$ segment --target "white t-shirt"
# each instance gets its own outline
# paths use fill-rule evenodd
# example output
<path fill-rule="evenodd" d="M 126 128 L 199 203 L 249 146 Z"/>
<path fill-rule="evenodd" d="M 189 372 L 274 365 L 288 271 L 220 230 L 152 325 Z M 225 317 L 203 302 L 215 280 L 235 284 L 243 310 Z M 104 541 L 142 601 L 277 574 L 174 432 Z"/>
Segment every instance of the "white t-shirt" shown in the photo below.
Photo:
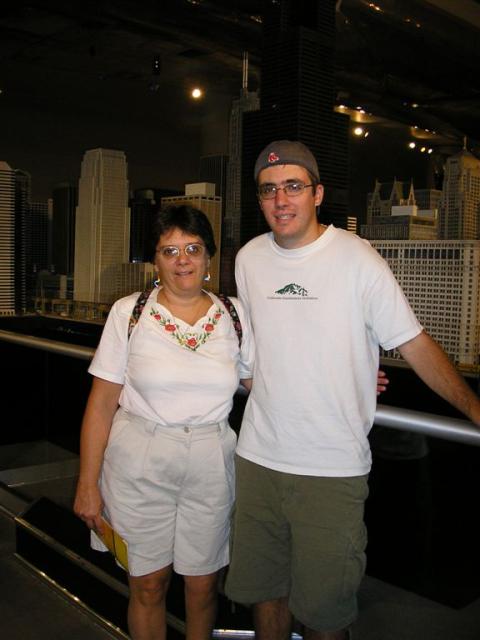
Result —
<path fill-rule="evenodd" d="M 179 319 L 173 318 L 169 311 L 155 300 L 159 289 L 154 289 L 145 306 L 138 322 L 128 341 L 128 323 L 139 292 L 134 293 L 115 302 L 110 312 L 99 344 L 89 369 L 94 376 L 123 385 L 119 403 L 125 410 L 162 425 L 198 425 L 218 422 L 228 417 L 240 378 L 252 378 L 254 349 L 249 321 L 238 300 L 232 299 L 241 321 L 243 334 L 240 354 L 238 339 L 229 313 L 219 299 L 211 293 L 212 305 L 206 315 L 191 327 Z"/>
<path fill-rule="evenodd" d="M 322 476 L 353 476 L 368 473 L 372 462 L 367 436 L 373 422 L 376 405 L 376 382 L 379 360 L 379 344 L 388 349 L 401 345 L 423 331 L 387 264 L 368 242 L 346 231 L 331 226 L 314 242 L 298 249 L 286 250 L 276 244 L 271 233 L 254 238 L 237 254 L 236 275 L 239 297 L 251 319 L 256 347 L 253 387 L 244 415 L 237 452 L 241 456 L 266 467 L 295 474 Z"/>

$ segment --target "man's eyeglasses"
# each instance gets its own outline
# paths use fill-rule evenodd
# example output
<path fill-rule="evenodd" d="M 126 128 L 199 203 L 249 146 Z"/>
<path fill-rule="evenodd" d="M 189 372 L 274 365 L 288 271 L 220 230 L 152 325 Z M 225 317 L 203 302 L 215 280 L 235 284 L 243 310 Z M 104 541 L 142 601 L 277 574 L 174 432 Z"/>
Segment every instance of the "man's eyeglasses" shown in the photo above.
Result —
<path fill-rule="evenodd" d="M 308 187 L 313 187 L 313 184 L 306 184 L 300 181 L 295 182 L 290 182 L 282 187 L 272 184 L 263 184 L 258 187 L 258 197 L 263 200 L 274 199 L 279 191 L 283 190 L 287 196 L 292 197 L 298 196 Z"/>
<path fill-rule="evenodd" d="M 163 246 L 156 250 L 156 253 L 158 253 L 164 258 L 168 260 L 178 258 L 181 254 L 182 250 L 185 255 L 189 258 L 193 259 L 202 257 L 205 253 L 206 249 L 204 245 L 200 243 L 192 243 L 184 245 L 183 249 L 177 246 L 173 245 Z"/>

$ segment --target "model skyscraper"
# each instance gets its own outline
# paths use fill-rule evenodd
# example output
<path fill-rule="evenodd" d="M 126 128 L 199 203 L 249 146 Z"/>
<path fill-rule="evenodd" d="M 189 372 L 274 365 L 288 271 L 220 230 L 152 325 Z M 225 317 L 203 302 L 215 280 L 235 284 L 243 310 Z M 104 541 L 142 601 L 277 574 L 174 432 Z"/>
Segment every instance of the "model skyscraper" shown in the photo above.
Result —
<path fill-rule="evenodd" d="M 242 243 L 267 229 L 263 217 L 259 215 L 256 195 L 252 177 L 255 160 L 261 149 L 273 140 L 284 139 L 299 140 L 307 145 L 317 158 L 321 180 L 325 188 L 325 197 L 322 206 L 322 220 L 347 228 L 348 206 L 348 116 L 334 112 L 335 95 L 334 86 L 335 0 L 297 2 L 291 0 L 266 4 L 263 19 L 261 111 L 245 113 L 243 125 L 242 202 Z"/>
<path fill-rule="evenodd" d="M 471 240 L 480 239 L 480 161 L 464 147 L 460 152 L 448 158 L 445 167 L 442 195 L 439 207 L 439 217 L 440 239 L 456 239 Z"/>
<path fill-rule="evenodd" d="M 110 303 L 122 295 L 115 275 L 118 264 L 129 262 L 130 211 L 128 205 L 128 186 L 126 157 L 123 151 L 100 148 L 86 151 L 82 163 L 78 194 L 79 198 L 76 213 L 74 287 L 74 300 L 89 302 Z"/>

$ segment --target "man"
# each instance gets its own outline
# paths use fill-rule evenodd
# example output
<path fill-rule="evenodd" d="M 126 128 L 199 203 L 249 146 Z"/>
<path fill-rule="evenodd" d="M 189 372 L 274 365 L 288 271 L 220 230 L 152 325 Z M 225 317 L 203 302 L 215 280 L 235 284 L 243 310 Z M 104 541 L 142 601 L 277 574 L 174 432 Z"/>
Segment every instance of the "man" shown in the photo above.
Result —
<path fill-rule="evenodd" d="M 316 209 L 324 197 L 317 164 L 311 152 L 301 143 L 282 140 L 270 144 L 260 154 L 254 167 L 260 206 L 272 231 L 250 241 L 237 255 L 236 274 L 239 297 L 250 312 L 256 340 L 256 360 L 252 390 L 247 404 L 237 450 L 237 501 L 233 527 L 233 552 L 226 588 L 230 599 L 253 605 L 256 640 L 285 640 L 290 634 L 292 614 L 304 627 L 308 639 L 344 640 L 357 614 L 356 595 L 364 573 L 366 537 L 363 516 L 371 458 L 367 435 L 373 422 L 376 402 L 375 387 L 380 345 L 387 349 L 398 348 L 403 357 L 430 387 L 480 425 L 480 402 L 437 344 L 422 330 L 387 264 L 367 242 L 343 230 L 324 226 L 317 220 Z"/>

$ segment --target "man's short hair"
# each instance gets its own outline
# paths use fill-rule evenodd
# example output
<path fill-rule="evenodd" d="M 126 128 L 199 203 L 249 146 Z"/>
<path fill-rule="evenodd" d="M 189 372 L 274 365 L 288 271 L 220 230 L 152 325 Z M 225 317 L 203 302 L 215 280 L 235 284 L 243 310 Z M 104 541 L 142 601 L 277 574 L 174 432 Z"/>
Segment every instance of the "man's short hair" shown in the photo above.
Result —
<path fill-rule="evenodd" d="M 298 141 L 282 140 L 272 142 L 263 149 L 259 155 L 255 164 L 254 173 L 254 178 L 257 183 L 258 177 L 262 170 L 271 166 L 288 164 L 301 166 L 307 170 L 315 179 L 316 183 L 320 182 L 318 166 L 315 158 L 310 150 L 302 143 Z"/>

